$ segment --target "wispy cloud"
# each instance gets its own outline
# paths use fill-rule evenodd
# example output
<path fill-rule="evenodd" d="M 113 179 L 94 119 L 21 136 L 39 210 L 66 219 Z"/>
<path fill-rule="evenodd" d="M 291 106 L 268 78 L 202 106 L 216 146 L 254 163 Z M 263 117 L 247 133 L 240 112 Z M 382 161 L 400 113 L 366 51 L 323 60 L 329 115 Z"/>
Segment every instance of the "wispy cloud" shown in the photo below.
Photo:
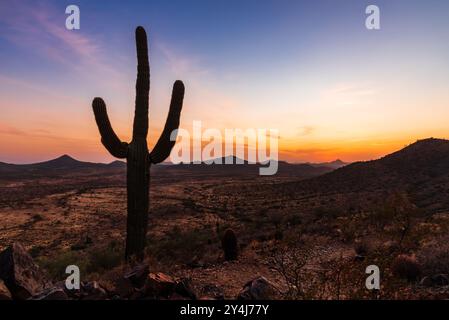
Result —
<path fill-rule="evenodd" d="M 372 86 L 366 84 L 344 83 L 339 83 L 326 90 L 322 94 L 322 99 L 327 103 L 331 103 L 344 106 L 349 106 L 359 104 L 363 101 L 364 104 L 368 103 L 368 99 L 372 98 L 378 94 L 378 90 Z"/>
<path fill-rule="evenodd" d="M 316 129 L 316 127 L 312 126 L 302 126 L 298 128 L 298 136 L 307 136 L 312 134 Z"/>
<path fill-rule="evenodd" d="M 0 5 L 0 15 L 1 23 L 4 27 L 0 29 L 0 37 L 19 47 L 24 47 L 30 52 L 34 52 L 45 58 L 62 65 L 70 70 L 83 74 L 100 75 L 104 78 L 108 79 L 108 83 L 117 87 L 121 87 L 120 79 L 124 76 L 115 66 L 113 67 L 105 63 L 106 59 L 103 55 L 102 46 L 99 41 L 82 33 L 82 30 L 66 30 L 64 21 L 65 15 L 46 3 L 36 3 L 30 4 L 16 1 L 13 5 L 4 3 Z"/>

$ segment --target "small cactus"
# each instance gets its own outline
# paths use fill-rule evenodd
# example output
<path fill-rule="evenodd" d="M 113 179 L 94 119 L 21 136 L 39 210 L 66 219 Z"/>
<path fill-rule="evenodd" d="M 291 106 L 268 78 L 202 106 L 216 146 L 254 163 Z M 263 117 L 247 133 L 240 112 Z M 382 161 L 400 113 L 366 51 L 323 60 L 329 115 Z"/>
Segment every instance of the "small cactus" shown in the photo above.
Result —
<path fill-rule="evenodd" d="M 133 255 L 142 260 L 146 239 L 149 203 L 149 181 L 150 165 L 160 163 L 168 157 L 175 143 L 170 137 L 173 131 L 178 129 L 184 94 L 184 84 L 178 80 L 174 83 L 169 112 L 163 131 L 153 150 L 149 153 L 147 144 L 148 122 L 148 105 L 150 81 L 150 71 L 148 59 L 147 36 L 144 28 L 139 26 L 135 31 L 138 66 L 137 71 L 135 109 L 132 139 L 130 143 L 122 142 L 115 133 L 111 125 L 107 114 L 105 102 L 100 98 L 94 98 L 92 105 L 96 121 L 101 137 L 101 142 L 113 156 L 127 160 L 127 229 L 125 257 L 129 260 Z"/>
<path fill-rule="evenodd" d="M 238 243 L 237 238 L 233 230 L 231 229 L 227 229 L 224 234 L 222 240 L 222 248 L 224 252 L 224 257 L 226 261 L 237 260 L 238 256 Z"/>

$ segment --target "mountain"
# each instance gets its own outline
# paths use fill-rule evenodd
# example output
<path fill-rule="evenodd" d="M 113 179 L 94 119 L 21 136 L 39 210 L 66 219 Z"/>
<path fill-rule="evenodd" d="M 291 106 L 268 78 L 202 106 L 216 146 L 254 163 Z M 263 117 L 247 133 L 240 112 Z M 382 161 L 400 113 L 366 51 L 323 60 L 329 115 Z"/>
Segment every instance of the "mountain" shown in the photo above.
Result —
<path fill-rule="evenodd" d="M 315 167 L 326 167 L 334 169 L 337 169 L 345 166 L 349 164 L 349 163 L 344 162 L 339 159 L 329 162 L 319 163 L 309 163 L 311 162 L 305 163 Z"/>
<path fill-rule="evenodd" d="M 68 155 L 65 155 L 48 161 L 31 164 L 9 164 L 0 162 L 0 177 L 4 177 L 18 179 L 50 176 L 81 173 L 94 173 L 103 170 L 121 170 L 126 167 L 126 163 L 119 161 L 114 161 L 108 164 L 87 162 L 77 160 Z M 151 166 L 151 170 L 155 175 L 168 173 L 177 174 L 202 175 L 201 174 L 222 176 L 233 175 L 247 175 L 254 176 L 259 174 L 259 168 L 268 164 L 257 164 L 242 160 L 234 156 L 220 158 L 222 164 L 208 164 L 204 162 L 197 164 L 190 163 L 174 165 L 169 163 Z M 314 177 L 334 170 L 330 167 L 318 166 L 314 166 L 307 164 L 292 164 L 282 161 L 278 161 L 278 175 L 305 178 Z M 226 164 L 229 160 L 233 165 Z M 216 158 L 215 162 L 220 163 Z"/>
<path fill-rule="evenodd" d="M 211 159 L 211 162 L 191 163 L 183 163 L 176 165 L 156 166 L 152 166 L 152 173 L 157 174 L 164 172 L 190 174 L 217 175 L 217 176 L 234 175 L 244 175 L 255 176 L 259 175 L 259 168 L 264 167 L 268 167 L 270 163 L 255 163 L 244 160 L 234 156 L 227 156 L 221 158 Z M 277 171 L 276 176 L 289 176 L 303 179 L 318 176 L 333 170 L 332 168 L 323 166 L 313 166 L 309 164 L 294 164 L 283 161 L 277 161 L 278 170 Z"/>
<path fill-rule="evenodd" d="M 28 164 L 11 164 L 0 162 L 0 175 L 5 176 L 12 176 L 23 177 L 28 175 L 32 176 L 51 175 L 61 173 L 69 173 L 74 170 L 85 170 L 106 169 L 123 168 L 127 165 L 121 161 L 114 161 L 108 164 L 101 163 L 85 162 L 77 160 L 66 154 L 55 159 L 38 163 Z"/>
<path fill-rule="evenodd" d="M 285 184 L 283 191 L 295 194 L 309 194 L 313 193 L 322 195 L 331 194 L 340 194 L 358 200 L 364 197 L 374 197 L 373 194 L 381 198 L 377 199 L 383 202 L 385 196 L 397 191 L 407 193 L 414 203 L 419 207 L 426 208 L 433 212 L 449 210 L 449 140 L 430 138 L 428 139 L 420 140 L 398 151 L 376 160 L 352 163 L 346 166 L 312 179 Z"/>

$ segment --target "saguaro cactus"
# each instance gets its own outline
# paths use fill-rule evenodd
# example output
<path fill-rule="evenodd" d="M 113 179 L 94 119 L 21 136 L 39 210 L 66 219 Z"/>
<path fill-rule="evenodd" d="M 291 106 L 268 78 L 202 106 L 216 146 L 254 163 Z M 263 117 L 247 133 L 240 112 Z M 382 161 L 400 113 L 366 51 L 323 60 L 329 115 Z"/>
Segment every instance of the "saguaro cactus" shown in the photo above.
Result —
<path fill-rule="evenodd" d="M 127 160 L 127 228 L 125 256 L 129 260 L 133 255 L 142 260 L 145 245 L 148 220 L 149 200 L 149 173 L 150 165 L 160 163 L 168 157 L 175 143 L 170 138 L 171 133 L 178 128 L 185 90 L 182 81 L 177 80 L 174 84 L 168 116 L 162 133 L 153 150 L 149 153 L 147 144 L 148 122 L 148 106 L 150 79 L 150 74 L 148 58 L 147 37 L 144 28 L 139 26 L 135 32 L 138 65 L 137 71 L 135 110 L 132 139 L 130 143 L 122 142 L 117 136 L 111 126 L 104 101 L 100 98 L 94 98 L 92 105 L 97 125 L 100 132 L 102 145 L 115 157 Z"/>

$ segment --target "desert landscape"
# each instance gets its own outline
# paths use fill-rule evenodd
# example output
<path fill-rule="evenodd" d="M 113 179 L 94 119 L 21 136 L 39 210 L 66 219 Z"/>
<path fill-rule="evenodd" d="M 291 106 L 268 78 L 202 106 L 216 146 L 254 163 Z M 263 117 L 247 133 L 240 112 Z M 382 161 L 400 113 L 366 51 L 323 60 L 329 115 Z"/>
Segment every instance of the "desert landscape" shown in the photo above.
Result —
<path fill-rule="evenodd" d="M 0 1 L 0 300 L 18 301 L 29 300 L 152 300 L 142 308 L 185 316 L 187 309 L 213 312 L 213 306 L 241 307 L 243 317 L 253 300 L 266 301 L 263 317 L 290 309 L 301 312 L 309 300 L 449 300 L 449 114 L 448 75 L 449 1 L 379 0 L 371 4 L 360 1 L 202 1 L 80 1 L 71 5 L 60 1 Z"/>
<path fill-rule="evenodd" d="M 449 141 L 431 138 L 419 141 L 378 160 L 348 164 L 338 162 L 320 165 L 279 163 L 279 173 L 274 176 L 258 176 L 257 165 L 162 164 L 151 167 L 150 214 L 144 263 L 133 265 L 123 263 L 126 213 L 125 163 L 118 161 L 108 164 L 98 164 L 78 161 L 66 155 L 51 161 L 29 165 L 0 164 L 0 251 L 13 243 L 19 242 L 54 284 L 66 278 L 65 267 L 71 264 L 79 266 L 83 283 L 95 283 L 105 290 L 103 298 L 149 298 L 137 289 L 124 293 L 119 281 L 125 273 L 144 267 L 161 283 L 184 283 L 188 288 L 189 295 L 183 296 L 176 292 L 159 292 L 157 298 L 233 299 L 243 297 L 249 281 L 256 279 L 253 285 L 272 286 L 266 293 L 268 299 L 441 299 L 449 296 L 449 249 L 448 244 L 449 218 Z M 365 288 L 365 268 L 373 263 L 381 269 L 381 290 L 370 291 Z M 226 259 L 222 239 L 226 230 L 232 230 L 238 242 L 238 255 L 233 259 Z"/>

